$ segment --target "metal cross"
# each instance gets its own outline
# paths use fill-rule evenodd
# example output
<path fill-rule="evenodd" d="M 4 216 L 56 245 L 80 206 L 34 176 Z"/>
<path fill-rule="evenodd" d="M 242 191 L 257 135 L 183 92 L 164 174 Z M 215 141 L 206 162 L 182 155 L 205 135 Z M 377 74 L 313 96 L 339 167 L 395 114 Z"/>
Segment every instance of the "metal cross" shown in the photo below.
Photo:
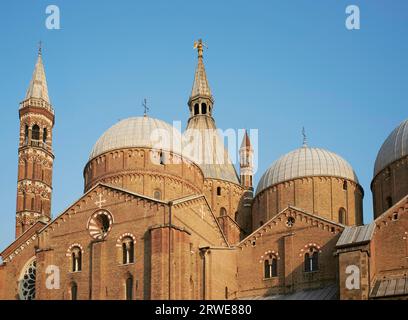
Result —
<path fill-rule="evenodd" d="M 102 208 L 102 204 L 106 202 L 106 200 L 102 200 L 102 194 L 97 195 L 99 196 L 99 201 L 96 201 L 95 204 L 96 205 L 101 209 Z"/>
<path fill-rule="evenodd" d="M 38 54 L 41 55 L 42 53 L 42 41 L 39 41 L 38 46 Z"/>
<path fill-rule="evenodd" d="M 302 129 L 303 141 L 303 146 L 307 146 L 307 138 L 304 126 Z"/>
<path fill-rule="evenodd" d="M 142 103 L 142 107 L 144 108 L 144 114 L 145 118 L 147 115 L 148 110 L 149 112 L 149 107 L 147 105 L 147 99 L 145 98 Z"/>

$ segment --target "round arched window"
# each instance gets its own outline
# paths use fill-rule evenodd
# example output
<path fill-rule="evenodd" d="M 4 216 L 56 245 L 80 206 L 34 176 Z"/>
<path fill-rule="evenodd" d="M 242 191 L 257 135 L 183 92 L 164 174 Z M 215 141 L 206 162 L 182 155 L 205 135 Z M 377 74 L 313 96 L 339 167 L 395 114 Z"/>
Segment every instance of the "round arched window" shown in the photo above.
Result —
<path fill-rule="evenodd" d="M 36 261 L 34 258 L 32 261 L 28 263 L 22 273 L 19 283 L 19 296 L 21 300 L 34 300 L 35 298 L 36 290 L 35 292 L 36 274 Z"/>
<path fill-rule="evenodd" d="M 97 240 L 101 240 L 105 238 L 108 234 L 112 227 L 113 220 L 111 215 L 108 211 L 104 210 L 99 210 L 92 215 L 88 223 L 88 229 L 91 236 L 93 238 Z"/>

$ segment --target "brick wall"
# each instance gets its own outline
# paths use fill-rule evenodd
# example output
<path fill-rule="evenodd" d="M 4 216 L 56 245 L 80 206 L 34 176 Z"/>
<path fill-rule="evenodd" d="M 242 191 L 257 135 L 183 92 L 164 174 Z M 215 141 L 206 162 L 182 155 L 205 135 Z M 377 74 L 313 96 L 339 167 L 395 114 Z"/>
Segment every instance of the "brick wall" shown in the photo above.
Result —
<path fill-rule="evenodd" d="M 242 297 L 283 293 L 290 293 L 295 290 L 320 287 L 337 281 L 337 258 L 333 256 L 334 249 L 342 228 L 337 225 L 322 221 L 317 218 L 293 209 L 288 209 L 248 237 L 238 247 L 237 256 L 239 293 Z M 319 249 L 319 271 L 310 273 L 304 273 L 304 255 L 311 246 Z M 270 279 L 264 279 L 264 261 L 271 254 L 278 258 L 278 276 Z M 295 223 L 293 227 L 288 227 L 286 223 L 289 216 L 295 217 Z"/>
<path fill-rule="evenodd" d="M 350 225 L 361 225 L 363 221 L 362 202 L 363 195 L 361 187 L 350 181 L 347 181 L 347 190 L 343 190 L 343 183 L 347 180 L 331 177 L 308 177 L 278 184 L 263 191 L 255 197 L 253 207 L 253 226 L 255 229 L 289 206 L 294 206 L 308 212 L 316 214 L 333 221 L 339 222 L 339 209 L 343 207 L 346 211 L 346 219 L 345 224 Z"/>
<path fill-rule="evenodd" d="M 387 198 L 391 198 L 393 206 L 396 203 L 408 194 L 408 157 L 405 157 L 391 164 L 380 172 L 373 180 L 371 185 L 374 207 L 374 217 L 377 218 L 384 212 L 389 209 L 389 206 Z"/>

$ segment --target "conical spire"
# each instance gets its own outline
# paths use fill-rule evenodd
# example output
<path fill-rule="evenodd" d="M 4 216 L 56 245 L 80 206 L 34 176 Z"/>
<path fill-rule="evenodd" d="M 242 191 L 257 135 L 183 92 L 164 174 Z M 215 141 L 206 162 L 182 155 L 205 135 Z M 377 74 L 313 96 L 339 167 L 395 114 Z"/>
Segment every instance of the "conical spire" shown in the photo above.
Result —
<path fill-rule="evenodd" d="M 248 131 L 246 129 L 245 132 L 241 146 L 241 149 L 252 149 L 251 143 L 250 139 L 248 135 Z"/>
<path fill-rule="evenodd" d="M 203 48 L 205 45 L 200 38 L 194 45 L 198 52 L 198 62 L 197 67 L 195 73 L 194 81 L 189 101 L 190 102 L 193 100 L 200 98 L 207 98 L 213 102 L 213 98 L 208 82 L 204 65 L 203 60 Z"/>
<path fill-rule="evenodd" d="M 41 44 L 39 48 L 37 61 L 35 67 L 31 81 L 25 97 L 26 100 L 32 98 L 42 99 L 50 105 L 50 100 L 49 100 L 47 84 L 44 67 L 43 64 L 42 59 Z"/>

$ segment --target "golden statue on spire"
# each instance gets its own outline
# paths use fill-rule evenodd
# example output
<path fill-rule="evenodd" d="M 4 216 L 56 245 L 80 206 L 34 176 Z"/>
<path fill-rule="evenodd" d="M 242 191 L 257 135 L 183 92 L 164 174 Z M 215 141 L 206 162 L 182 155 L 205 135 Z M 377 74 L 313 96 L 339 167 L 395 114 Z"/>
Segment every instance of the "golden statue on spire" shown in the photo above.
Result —
<path fill-rule="evenodd" d="M 198 53 L 198 57 L 201 58 L 203 57 L 203 47 L 209 48 L 208 47 L 205 43 L 203 43 L 202 39 L 198 39 L 198 41 L 195 41 L 194 44 L 194 49 L 197 49 Z"/>

